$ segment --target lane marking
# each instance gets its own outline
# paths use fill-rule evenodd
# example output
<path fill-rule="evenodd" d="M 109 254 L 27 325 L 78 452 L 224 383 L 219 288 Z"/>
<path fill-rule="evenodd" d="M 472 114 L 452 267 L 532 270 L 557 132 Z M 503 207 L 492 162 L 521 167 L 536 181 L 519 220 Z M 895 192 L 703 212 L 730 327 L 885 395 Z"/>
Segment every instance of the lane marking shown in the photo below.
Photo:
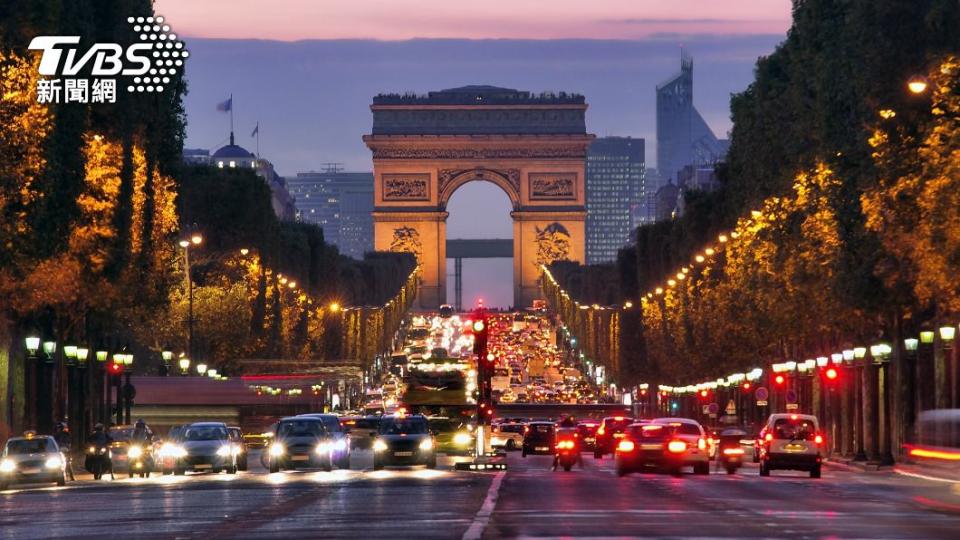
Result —
<path fill-rule="evenodd" d="M 463 540 L 479 540 L 489 522 L 496 505 L 499 490 L 507 471 L 501 471 L 496 474 L 489 488 L 485 499 L 469 527 L 462 537 Z"/>
<path fill-rule="evenodd" d="M 944 483 L 954 484 L 958 484 L 958 481 L 949 479 L 925 475 L 924 474 L 909 472 L 898 468 L 894 468 L 894 473 L 901 475 L 930 481 L 934 481 Z"/>

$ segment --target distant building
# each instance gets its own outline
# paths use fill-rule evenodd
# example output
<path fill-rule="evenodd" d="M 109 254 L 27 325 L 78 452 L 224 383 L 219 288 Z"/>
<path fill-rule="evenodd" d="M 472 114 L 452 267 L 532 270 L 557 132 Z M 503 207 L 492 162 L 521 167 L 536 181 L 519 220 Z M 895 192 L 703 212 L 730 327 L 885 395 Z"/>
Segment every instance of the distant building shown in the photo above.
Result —
<path fill-rule="evenodd" d="M 296 216 L 294 199 L 289 191 L 283 178 L 276 173 L 273 166 L 269 161 L 259 158 L 244 148 L 235 144 L 234 135 L 231 131 L 230 138 L 230 143 L 218 149 L 211 155 L 208 149 L 183 149 L 183 161 L 188 164 L 199 165 L 207 165 L 219 168 L 248 168 L 264 179 L 271 191 L 271 205 L 278 219 L 282 221 L 293 221 Z"/>
<path fill-rule="evenodd" d="M 586 263 L 591 264 L 609 262 L 616 259 L 618 250 L 630 242 L 630 233 L 637 226 L 646 221 L 646 207 L 647 189 L 645 183 L 645 140 L 627 137 L 605 137 L 594 140 L 588 148 L 586 159 L 586 207 L 588 213 L 586 219 Z"/>
<path fill-rule="evenodd" d="M 681 173 L 687 166 L 696 169 L 710 168 L 725 158 L 729 144 L 727 140 L 718 139 L 711 130 L 693 104 L 693 59 L 681 51 L 681 71 L 662 84 L 657 86 L 656 93 L 657 117 L 657 164 L 660 188 L 670 183 L 682 188 Z"/>
<path fill-rule="evenodd" d="M 286 179 L 296 202 L 296 214 L 299 221 L 316 224 L 323 227 L 325 242 L 337 245 L 341 253 L 360 260 L 366 252 L 374 250 L 373 231 L 374 182 L 372 172 L 344 172 L 333 166 L 322 172 L 302 172 Z"/>
<path fill-rule="evenodd" d="M 671 219 L 677 215 L 680 199 L 682 193 L 679 187 L 669 182 L 657 190 L 655 197 L 655 215 L 656 221 L 662 221 Z"/>

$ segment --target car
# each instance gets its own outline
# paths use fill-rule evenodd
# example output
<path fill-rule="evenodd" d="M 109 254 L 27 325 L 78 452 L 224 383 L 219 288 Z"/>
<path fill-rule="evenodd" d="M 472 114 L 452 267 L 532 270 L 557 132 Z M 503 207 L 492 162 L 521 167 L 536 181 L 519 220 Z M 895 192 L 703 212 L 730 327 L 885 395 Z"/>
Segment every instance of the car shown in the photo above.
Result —
<path fill-rule="evenodd" d="M 236 426 L 228 426 L 228 433 L 236 451 L 237 457 L 237 466 L 240 471 L 248 471 L 248 448 L 241 428 Z"/>
<path fill-rule="evenodd" d="M 318 468 L 328 471 L 332 470 L 334 462 L 333 455 L 333 444 L 334 440 L 321 418 L 296 416 L 283 418 L 277 423 L 273 440 L 268 449 L 268 469 L 270 473 L 275 473 L 285 469 Z"/>
<path fill-rule="evenodd" d="M 702 475 L 709 474 L 710 460 L 706 434 L 703 428 L 696 420 L 670 417 L 656 419 L 648 423 L 634 423 L 628 426 L 615 447 L 615 467 L 617 476 L 623 476 L 649 468 L 666 470 L 678 475 L 683 467 L 692 466 L 695 474 Z"/>
<path fill-rule="evenodd" d="M 449 318 L 453 316 L 456 312 L 452 306 L 447 304 L 442 304 L 439 309 L 439 314 L 441 318 Z"/>
<path fill-rule="evenodd" d="M 174 475 L 182 475 L 189 471 L 210 471 L 216 474 L 224 470 L 228 475 L 237 473 L 236 451 L 230 439 L 226 424 L 222 422 L 197 422 L 188 425 L 183 431 L 177 448 L 173 450 L 177 457 L 174 463 Z"/>
<path fill-rule="evenodd" d="M 760 476 L 769 476 L 772 470 L 793 470 L 808 471 L 811 478 L 821 478 L 823 437 L 819 430 L 819 424 L 816 416 L 806 414 L 786 413 L 778 413 L 770 416 L 764 428 L 760 449 Z"/>
<path fill-rule="evenodd" d="M 513 451 L 522 448 L 524 437 L 524 424 L 512 422 L 507 423 L 494 424 L 491 429 L 491 446 L 495 448 L 503 448 L 509 451 Z"/>
<path fill-rule="evenodd" d="M 605 417 L 597 428 L 595 435 L 594 457 L 601 460 L 604 454 L 614 453 L 617 440 L 624 436 L 624 431 L 630 424 L 634 423 L 634 419 L 624 416 L 615 416 L 611 417 Z"/>
<path fill-rule="evenodd" d="M 581 441 L 581 447 L 583 451 L 594 451 L 596 447 L 596 432 L 599 426 L 599 422 L 593 421 L 580 421 L 577 426 L 578 435 Z"/>
<path fill-rule="evenodd" d="M 322 420 L 327 430 L 333 439 L 332 446 L 334 466 L 343 469 L 350 469 L 351 440 L 348 431 L 341 423 L 340 418 L 336 414 L 326 413 L 306 413 L 296 416 L 301 417 L 314 417 Z"/>
<path fill-rule="evenodd" d="M 376 415 L 368 415 L 364 416 L 359 416 L 341 417 L 340 422 L 341 426 L 348 435 L 351 448 L 355 448 L 368 449 L 372 447 L 373 441 L 378 431 L 381 416 Z"/>
<path fill-rule="evenodd" d="M 182 445 L 182 434 L 188 426 L 187 424 L 173 426 L 169 429 L 166 437 L 162 440 L 158 452 L 158 457 L 160 461 L 162 474 L 166 475 L 173 474 L 176 461 L 178 458 L 183 456 L 184 452 Z"/>
<path fill-rule="evenodd" d="M 522 457 L 526 457 L 529 454 L 543 454 L 552 455 L 554 452 L 556 426 L 554 422 L 544 421 L 533 421 L 526 424 L 524 431 L 524 437 L 522 445 Z"/>
<path fill-rule="evenodd" d="M 473 426 L 462 420 L 444 417 L 428 417 L 429 430 L 433 433 L 437 452 L 449 455 L 472 455 L 476 445 L 476 438 L 473 431 Z"/>
<path fill-rule="evenodd" d="M 386 466 L 423 465 L 432 469 L 436 467 L 436 445 L 427 420 L 423 415 L 396 414 L 382 418 L 379 430 L 373 446 L 374 452 L 374 470 L 380 470 Z"/>
<path fill-rule="evenodd" d="M 59 486 L 64 486 L 66 482 L 66 465 L 67 461 L 53 437 L 38 435 L 29 431 L 21 437 L 13 437 L 7 440 L 3 452 L 0 456 L 0 490 L 5 490 L 11 485 L 21 483 L 55 482 Z"/>

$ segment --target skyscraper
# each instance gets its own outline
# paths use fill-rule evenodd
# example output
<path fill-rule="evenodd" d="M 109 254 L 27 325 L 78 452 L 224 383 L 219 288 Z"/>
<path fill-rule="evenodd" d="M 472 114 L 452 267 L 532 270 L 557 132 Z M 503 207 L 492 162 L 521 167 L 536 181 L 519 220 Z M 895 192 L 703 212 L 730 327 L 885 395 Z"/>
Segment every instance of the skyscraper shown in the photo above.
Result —
<path fill-rule="evenodd" d="M 657 86 L 656 93 L 657 119 L 657 167 L 660 186 L 670 183 L 676 185 L 681 185 L 680 173 L 686 166 L 691 166 L 695 169 L 724 160 L 728 145 L 727 141 L 718 139 L 713 133 L 693 104 L 693 59 L 681 50 L 681 71 L 665 82 Z"/>
<path fill-rule="evenodd" d="M 343 172 L 334 165 L 321 172 L 302 172 L 286 179 L 292 193 L 296 199 L 297 220 L 317 224 L 323 228 L 325 242 L 339 246 L 340 253 L 360 260 L 364 253 L 373 250 L 373 223 L 372 219 L 374 188 L 372 172 Z"/>
<path fill-rule="evenodd" d="M 588 213 L 586 220 L 586 264 L 606 263 L 616 259 L 617 251 L 630 241 L 630 234 L 633 228 L 646 221 L 646 211 L 647 190 L 645 184 L 645 140 L 627 137 L 603 137 L 593 141 L 587 151 L 586 164 L 586 205 Z"/>

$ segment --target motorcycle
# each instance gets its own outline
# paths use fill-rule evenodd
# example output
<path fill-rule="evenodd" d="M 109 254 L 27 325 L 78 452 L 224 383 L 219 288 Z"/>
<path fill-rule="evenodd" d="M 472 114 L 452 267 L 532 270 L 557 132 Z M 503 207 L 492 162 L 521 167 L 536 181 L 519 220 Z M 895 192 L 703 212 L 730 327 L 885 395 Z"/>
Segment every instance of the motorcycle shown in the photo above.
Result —
<path fill-rule="evenodd" d="M 580 462 L 581 458 L 581 450 L 578 441 L 578 436 L 575 430 L 561 429 L 557 431 L 557 441 L 555 447 L 555 459 L 554 470 L 558 465 L 569 472 L 576 463 Z"/>
<path fill-rule="evenodd" d="M 139 474 L 140 478 L 145 478 L 149 477 L 152 467 L 151 458 L 149 454 L 149 450 L 138 444 L 131 444 L 127 450 L 128 466 L 129 477 L 133 478 L 135 474 Z"/>
<path fill-rule="evenodd" d="M 91 445 L 87 447 L 84 468 L 92 473 L 95 480 L 100 480 L 105 472 L 109 471 L 112 480 L 114 477 L 110 449 L 106 446 Z"/>
<path fill-rule="evenodd" d="M 741 445 L 741 439 L 747 436 L 746 432 L 738 429 L 726 429 L 719 434 L 718 445 L 716 457 L 717 461 L 717 468 L 724 468 L 728 474 L 734 474 L 743 464 L 745 452 Z"/>

